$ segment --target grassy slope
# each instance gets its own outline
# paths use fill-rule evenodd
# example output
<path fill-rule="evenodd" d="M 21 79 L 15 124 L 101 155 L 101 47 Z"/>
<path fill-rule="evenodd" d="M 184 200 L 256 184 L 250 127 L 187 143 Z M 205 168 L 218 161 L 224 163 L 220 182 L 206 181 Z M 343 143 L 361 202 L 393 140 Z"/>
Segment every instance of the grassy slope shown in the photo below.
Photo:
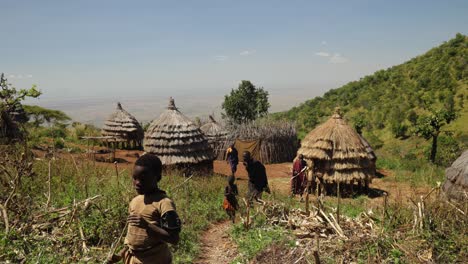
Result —
<path fill-rule="evenodd" d="M 443 131 L 452 131 L 454 137 L 462 148 L 466 148 L 468 144 L 468 111 L 466 106 L 468 99 L 468 37 L 458 34 L 455 38 L 409 61 L 385 70 L 381 70 L 358 81 L 348 83 L 340 88 L 331 90 L 322 97 L 317 97 L 287 111 L 271 114 L 274 119 L 286 119 L 296 121 L 299 134 L 301 138 L 317 125 L 329 118 L 335 106 L 340 106 L 345 113 L 345 117 L 352 125 L 361 124 L 366 137 L 373 146 L 383 145 L 384 155 L 392 151 L 396 144 L 403 149 L 405 144 L 415 146 L 419 148 L 427 148 L 428 142 L 423 142 L 411 136 L 415 120 L 420 116 L 427 114 L 431 109 L 436 110 L 453 105 L 459 118 L 448 126 L 443 127 Z M 404 140 L 395 140 L 396 131 L 399 126 L 403 126 L 406 130 Z"/>

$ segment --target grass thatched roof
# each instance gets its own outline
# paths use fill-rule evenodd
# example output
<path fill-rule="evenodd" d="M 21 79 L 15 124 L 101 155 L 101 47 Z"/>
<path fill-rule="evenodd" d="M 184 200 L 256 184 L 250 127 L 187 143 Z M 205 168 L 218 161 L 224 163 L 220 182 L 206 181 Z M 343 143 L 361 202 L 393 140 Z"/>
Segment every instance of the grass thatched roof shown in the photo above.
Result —
<path fill-rule="evenodd" d="M 26 123 L 28 121 L 28 117 L 21 103 L 17 103 L 9 110 L 9 114 L 11 118 L 14 122 L 22 123 Z"/>
<path fill-rule="evenodd" d="M 196 164 L 212 160 L 213 156 L 212 151 L 207 140 L 200 129 L 188 118 L 181 113 L 176 107 L 173 99 L 171 97 L 168 108 L 160 115 L 160 117 L 152 122 L 145 134 L 144 147 L 145 151 L 158 156 L 164 165 L 173 165 Z"/>
<path fill-rule="evenodd" d="M 224 127 L 220 124 L 210 115 L 209 118 L 210 121 L 200 127 L 201 130 L 207 139 L 212 149 L 214 157 L 220 160 L 224 159 L 224 154 L 225 150 L 224 147 L 224 143 L 227 138 L 227 132 Z"/>
<path fill-rule="evenodd" d="M 118 139 L 125 140 L 134 140 L 141 141 L 144 136 L 144 132 L 140 124 L 136 119 L 136 118 L 122 108 L 121 104 L 117 102 L 117 107 L 115 112 L 111 114 L 105 123 L 102 129 L 102 135 L 114 137 Z"/>
<path fill-rule="evenodd" d="M 17 125 L 11 118 L 9 114 L 7 112 L 0 109 L 0 142 L 8 142 L 15 139 L 21 139 L 23 135 L 22 134 Z"/>
<path fill-rule="evenodd" d="M 323 178 L 326 182 L 335 182 L 338 180 L 341 182 L 350 183 L 354 181 L 359 181 L 370 180 L 375 174 L 373 162 L 375 156 L 369 144 L 365 144 L 361 137 L 343 118 L 338 107 L 330 119 L 313 130 L 303 139 L 301 148 L 299 149 L 298 154 L 303 154 L 306 159 L 313 160 L 317 171 L 321 173 Z"/>
<path fill-rule="evenodd" d="M 209 141 L 223 139 L 225 139 L 227 135 L 227 132 L 221 124 L 220 124 L 210 115 L 209 117 L 210 121 L 200 127 L 201 130 Z"/>
<path fill-rule="evenodd" d="M 465 150 L 459 158 L 453 162 L 453 163 L 450 167 L 446 169 L 446 180 L 442 187 L 443 192 L 451 199 L 457 199 L 461 201 L 466 201 L 468 198 L 468 150 Z"/>

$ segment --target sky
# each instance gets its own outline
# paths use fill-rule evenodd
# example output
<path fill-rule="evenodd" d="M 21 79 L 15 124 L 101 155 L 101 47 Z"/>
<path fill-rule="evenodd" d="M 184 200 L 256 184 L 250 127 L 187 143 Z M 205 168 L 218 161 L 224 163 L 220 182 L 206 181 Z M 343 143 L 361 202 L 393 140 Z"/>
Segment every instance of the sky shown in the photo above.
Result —
<path fill-rule="evenodd" d="M 10 83 L 19 88 L 28 88 L 35 83 L 43 93 L 37 104 L 63 110 L 80 121 L 99 123 L 103 118 L 98 112 L 109 112 L 117 101 L 122 101 L 125 106 L 141 115 L 143 119 L 151 119 L 165 107 L 169 96 L 175 97 L 176 104 L 191 115 L 220 111 L 223 96 L 238 85 L 241 80 L 249 80 L 270 92 L 271 111 L 281 111 L 378 70 L 402 63 L 454 37 L 457 32 L 468 34 L 468 1 L 412 1 L 354 0 L 332 1 L 259 1 L 198 0 L 186 1 L 122 1 L 116 0 L 44 1 L 0 0 L 0 71 L 5 73 Z"/>

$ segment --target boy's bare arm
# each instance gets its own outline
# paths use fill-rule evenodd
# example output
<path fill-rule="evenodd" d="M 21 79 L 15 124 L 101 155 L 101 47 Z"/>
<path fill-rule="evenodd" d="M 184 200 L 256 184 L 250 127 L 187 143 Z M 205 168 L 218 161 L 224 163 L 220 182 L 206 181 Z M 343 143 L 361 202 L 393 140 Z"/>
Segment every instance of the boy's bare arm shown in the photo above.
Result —
<path fill-rule="evenodd" d="M 156 238 L 168 243 L 176 245 L 179 241 L 179 232 L 169 232 L 164 229 L 152 224 L 148 223 L 144 218 L 137 214 L 132 214 L 127 218 L 127 222 L 131 225 L 133 225 L 138 226 L 144 228 L 148 227 Z"/>

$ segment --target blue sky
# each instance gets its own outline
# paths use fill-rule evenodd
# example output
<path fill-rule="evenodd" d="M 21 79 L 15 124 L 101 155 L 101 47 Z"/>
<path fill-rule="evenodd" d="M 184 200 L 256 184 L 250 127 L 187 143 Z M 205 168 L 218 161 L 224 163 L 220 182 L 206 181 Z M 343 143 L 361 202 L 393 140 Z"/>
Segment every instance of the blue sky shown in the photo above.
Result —
<path fill-rule="evenodd" d="M 245 78 L 271 92 L 273 108 L 278 104 L 288 107 L 380 69 L 401 63 L 455 36 L 457 32 L 468 34 L 468 1 L 383 1 L 379 0 L 319 1 L 127 1 L 106 0 L 82 1 L 42 1 L 0 0 L 0 52 L 0 72 L 6 72 L 10 82 L 20 88 L 36 84 L 45 93 L 41 100 L 65 100 L 71 98 L 102 98 L 110 101 L 174 96 L 187 99 L 205 96 L 221 98 Z M 295 98 L 281 102 L 282 96 Z"/>

